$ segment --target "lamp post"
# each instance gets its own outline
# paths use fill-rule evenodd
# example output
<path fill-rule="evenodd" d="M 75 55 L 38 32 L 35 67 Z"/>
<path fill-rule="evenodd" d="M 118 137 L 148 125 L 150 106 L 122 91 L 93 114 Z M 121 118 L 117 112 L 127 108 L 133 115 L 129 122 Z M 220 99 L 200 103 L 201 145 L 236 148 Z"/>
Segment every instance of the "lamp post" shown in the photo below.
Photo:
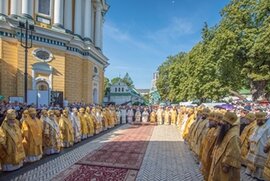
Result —
<path fill-rule="evenodd" d="M 19 22 L 19 27 L 21 31 L 20 36 L 20 42 L 22 47 L 24 48 L 25 52 L 25 60 L 24 64 L 25 68 L 24 73 L 24 102 L 27 103 L 27 98 L 28 80 L 28 75 L 27 71 L 28 63 L 28 49 L 31 48 L 32 48 L 32 34 L 34 30 L 34 25 L 29 24 L 27 18 L 25 22 Z M 28 37 L 29 33 L 31 35 Z M 23 37 L 23 33 L 24 35 L 24 40 Z M 29 43 L 29 39 L 30 37 L 30 41 Z"/>

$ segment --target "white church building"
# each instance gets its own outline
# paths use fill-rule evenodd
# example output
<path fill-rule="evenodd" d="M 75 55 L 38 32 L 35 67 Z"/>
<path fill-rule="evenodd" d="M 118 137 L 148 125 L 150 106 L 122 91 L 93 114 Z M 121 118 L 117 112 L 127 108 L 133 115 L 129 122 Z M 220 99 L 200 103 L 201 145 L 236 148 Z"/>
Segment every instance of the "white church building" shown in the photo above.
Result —
<path fill-rule="evenodd" d="M 122 81 L 118 81 L 117 83 L 111 85 L 110 87 L 110 91 L 108 95 L 104 97 L 104 103 L 113 103 L 117 105 L 131 105 L 135 103 L 143 103 L 144 101 L 141 96 L 137 91 L 135 88 L 132 88 Z"/>

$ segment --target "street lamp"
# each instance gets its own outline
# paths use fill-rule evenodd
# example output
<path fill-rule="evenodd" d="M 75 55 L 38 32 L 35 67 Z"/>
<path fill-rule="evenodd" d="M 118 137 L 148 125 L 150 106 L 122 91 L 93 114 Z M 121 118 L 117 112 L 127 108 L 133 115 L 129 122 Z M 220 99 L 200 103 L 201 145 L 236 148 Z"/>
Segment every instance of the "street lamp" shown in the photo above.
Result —
<path fill-rule="evenodd" d="M 24 102 L 27 103 L 27 93 L 28 85 L 27 87 L 28 81 L 28 75 L 27 71 L 28 63 L 27 64 L 28 58 L 28 49 L 31 48 L 32 48 L 32 34 L 34 30 L 34 25 L 29 24 L 27 19 L 26 18 L 26 22 L 19 22 L 19 26 L 18 26 L 20 29 L 21 30 L 20 37 L 21 46 L 25 49 L 25 62 L 24 79 Z M 30 36 L 30 42 L 28 42 L 29 40 L 28 40 Z M 23 32 L 25 36 L 24 35 L 24 40 L 23 37 Z M 29 33 L 30 31 L 30 35 L 28 38 Z"/>

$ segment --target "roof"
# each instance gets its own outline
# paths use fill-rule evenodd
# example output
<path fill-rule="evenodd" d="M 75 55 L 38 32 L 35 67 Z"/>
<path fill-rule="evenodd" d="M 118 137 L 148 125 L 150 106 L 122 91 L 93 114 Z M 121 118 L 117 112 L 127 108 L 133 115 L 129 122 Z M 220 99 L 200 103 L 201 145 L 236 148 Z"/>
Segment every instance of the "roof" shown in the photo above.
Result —
<path fill-rule="evenodd" d="M 150 92 L 150 89 L 137 89 L 137 93 L 138 92 L 142 94 L 146 94 Z"/>
<path fill-rule="evenodd" d="M 126 93 L 118 92 L 120 93 L 110 93 L 110 96 L 131 96 L 132 94 L 128 92 Z"/>

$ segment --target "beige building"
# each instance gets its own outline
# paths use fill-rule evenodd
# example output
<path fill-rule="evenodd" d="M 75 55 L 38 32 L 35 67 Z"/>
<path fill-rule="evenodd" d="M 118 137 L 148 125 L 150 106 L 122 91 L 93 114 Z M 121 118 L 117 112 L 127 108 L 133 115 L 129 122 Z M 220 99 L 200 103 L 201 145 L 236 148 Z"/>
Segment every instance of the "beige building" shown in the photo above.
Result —
<path fill-rule="evenodd" d="M 19 28 L 19 22 L 27 22 L 35 27 L 33 33 L 28 35 L 29 41 L 32 39 L 33 45 L 28 51 L 28 64 L 27 68 L 28 76 L 28 103 L 42 104 L 49 104 L 51 101 L 64 99 L 69 102 L 101 103 L 103 99 L 103 91 L 104 71 L 108 64 L 108 60 L 104 55 L 102 51 L 102 33 L 104 17 L 109 7 L 104 0 L 0 0 L 0 95 L 4 96 L 7 101 L 9 97 L 24 98 L 24 81 L 25 63 L 24 59 L 25 55 L 25 51 L 20 42 L 21 38 L 25 42 L 26 33 Z"/>

